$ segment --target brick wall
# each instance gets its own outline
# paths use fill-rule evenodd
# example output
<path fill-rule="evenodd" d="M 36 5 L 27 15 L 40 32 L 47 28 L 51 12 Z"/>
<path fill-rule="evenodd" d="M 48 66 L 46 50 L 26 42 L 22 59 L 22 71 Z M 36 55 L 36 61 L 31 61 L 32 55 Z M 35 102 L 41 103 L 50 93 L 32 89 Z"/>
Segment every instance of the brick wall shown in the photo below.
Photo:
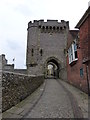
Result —
<path fill-rule="evenodd" d="M 9 72 L 3 72 L 2 75 L 2 79 L 3 77 L 2 82 L 2 111 L 4 111 L 10 108 L 18 103 L 24 99 L 28 96 L 40 86 L 44 81 L 44 77 L 42 76 L 30 76 L 22 74 L 18 74 Z"/>
<path fill-rule="evenodd" d="M 89 61 L 90 59 L 90 16 L 89 14 L 88 23 L 88 51 Z M 89 68 L 90 68 L 90 67 L 89 66 Z"/>
<path fill-rule="evenodd" d="M 68 81 L 72 84 L 86 92 L 88 92 L 87 86 L 88 88 L 87 81 L 87 74 L 86 67 L 88 63 L 88 67 L 89 75 L 90 76 L 90 62 L 89 64 L 90 60 L 90 8 L 88 8 L 88 9 L 80 20 L 76 26 L 77 29 L 78 27 L 79 31 L 79 37 L 78 46 L 79 46 L 77 51 L 78 55 L 78 59 L 76 63 L 73 65 L 69 65 L 68 55 L 67 58 L 67 71 Z M 71 38 L 70 34 L 69 32 L 68 43 L 69 44 L 72 42 L 70 41 L 75 39 L 76 38 L 72 39 L 72 36 Z M 80 69 L 83 68 L 83 74 L 81 77 L 80 73 Z M 89 81 L 90 79 L 90 78 L 89 76 Z M 87 63 L 85 64 L 82 63 Z"/>
<path fill-rule="evenodd" d="M 87 60 L 88 58 L 88 19 L 87 19 L 80 28 L 79 37 L 80 35 L 80 47 L 82 51 L 82 56 L 83 60 Z"/>
<path fill-rule="evenodd" d="M 86 67 L 85 65 L 81 63 L 81 52 L 82 51 L 78 50 L 78 62 L 77 60 L 76 64 L 72 65 L 73 66 L 69 65 L 69 60 L 67 55 L 67 74 L 68 82 L 78 88 L 87 93 L 88 92 L 87 89 L 87 80 Z M 80 69 L 83 68 L 83 75 L 81 78 L 80 73 Z"/>
<path fill-rule="evenodd" d="M 90 61 L 88 64 L 88 70 L 89 76 L 88 74 L 89 80 L 90 82 Z"/>

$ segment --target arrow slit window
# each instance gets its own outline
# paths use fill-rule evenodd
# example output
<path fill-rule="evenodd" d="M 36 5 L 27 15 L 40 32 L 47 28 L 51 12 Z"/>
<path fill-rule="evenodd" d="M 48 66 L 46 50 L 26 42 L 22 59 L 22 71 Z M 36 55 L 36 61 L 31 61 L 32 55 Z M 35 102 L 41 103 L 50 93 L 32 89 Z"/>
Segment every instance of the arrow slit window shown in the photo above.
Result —
<path fill-rule="evenodd" d="M 31 52 L 32 57 L 34 53 L 34 49 L 32 47 Z"/>

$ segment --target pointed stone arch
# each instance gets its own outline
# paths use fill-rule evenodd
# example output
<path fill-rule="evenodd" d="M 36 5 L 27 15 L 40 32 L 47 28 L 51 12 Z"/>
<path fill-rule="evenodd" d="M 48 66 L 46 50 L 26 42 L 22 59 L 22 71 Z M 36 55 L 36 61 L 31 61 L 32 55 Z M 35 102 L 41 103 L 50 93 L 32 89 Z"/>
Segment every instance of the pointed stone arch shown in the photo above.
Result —
<path fill-rule="evenodd" d="M 47 77 L 47 66 L 50 64 L 54 65 L 54 63 L 57 67 L 57 69 L 58 70 L 54 71 L 55 72 L 54 77 L 55 78 L 59 78 L 59 73 L 61 68 L 61 64 L 60 60 L 59 60 L 55 57 L 54 56 L 47 58 L 47 59 L 44 64 L 44 74 L 46 79 Z"/>

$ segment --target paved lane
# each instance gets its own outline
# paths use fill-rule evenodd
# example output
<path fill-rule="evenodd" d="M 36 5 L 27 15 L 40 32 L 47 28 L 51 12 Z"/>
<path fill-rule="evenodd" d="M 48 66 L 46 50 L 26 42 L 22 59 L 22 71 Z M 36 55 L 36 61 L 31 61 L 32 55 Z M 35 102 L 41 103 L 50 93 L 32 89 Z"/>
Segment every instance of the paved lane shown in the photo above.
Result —
<path fill-rule="evenodd" d="M 56 79 L 47 79 L 46 81 L 46 85 L 45 90 L 41 98 L 36 105 L 32 110 L 26 117 L 27 118 L 74 118 L 73 112 L 71 104 L 70 99 L 67 93 L 62 86 L 62 85 L 59 84 Z"/>
<path fill-rule="evenodd" d="M 58 79 L 57 80 L 53 79 L 46 79 L 46 83 L 45 81 L 44 84 L 43 84 L 34 92 L 24 100 L 20 102 L 20 103 L 8 110 L 3 113 L 3 118 L 84 118 L 88 118 L 88 95 L 76 88 L 65 82 Z"/>

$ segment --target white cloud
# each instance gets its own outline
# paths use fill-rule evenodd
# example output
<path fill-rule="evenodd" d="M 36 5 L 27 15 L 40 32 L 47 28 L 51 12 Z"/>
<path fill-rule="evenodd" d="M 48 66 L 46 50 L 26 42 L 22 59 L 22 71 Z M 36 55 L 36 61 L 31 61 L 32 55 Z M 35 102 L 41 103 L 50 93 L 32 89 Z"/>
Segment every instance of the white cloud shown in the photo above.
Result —
<path fill-rule="evenodd" d="M 88 6 L 88 0 L 83 0 L 83 3 L 82 0 L 74 0 L 76 1 L 71 0 L 65 1 L 67 0 L 0 0 L 0 54 L 5 53 L 8 60 L 12 63 L 12 59 L 15 57 L 16 61 L 15 59 L 16 66 L 17 68 L 21 68 L 25 67 L 26 51 L 27 33 L 27 25 L 29 21 L 37 19 L 45 19 L 45 21 L 48 19 L 56 19 L 60 20 L 63 19 L 70 22 L 70 28 L 73 29 L 86 10 Z"/>

